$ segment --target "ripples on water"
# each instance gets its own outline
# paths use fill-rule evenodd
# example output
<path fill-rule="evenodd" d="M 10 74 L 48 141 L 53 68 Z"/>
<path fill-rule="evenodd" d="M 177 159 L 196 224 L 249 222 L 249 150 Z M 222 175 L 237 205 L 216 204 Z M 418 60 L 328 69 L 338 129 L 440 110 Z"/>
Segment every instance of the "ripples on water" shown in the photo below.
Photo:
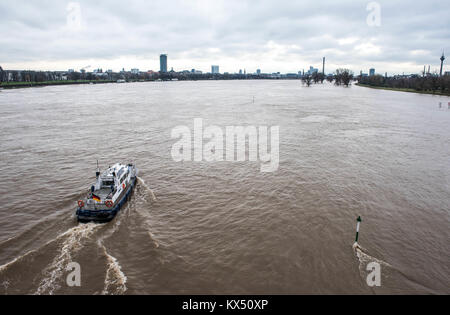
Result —
<path fill-rule="evenodd" d="M 79 293 L 96 294 L 177 293 L 235 294 L 322 293 L 450 293 L 449 287 L 450 127 L 450 110 L 439 106 L 450 98 L 358 88 L 339 88 L 329 85 L 304 87 L 297 81 L 216 81 L 212 82 L 171 82 L 52 87 L 2 91 L 0 95 L 0 170 L 4 180 L 0 182 L 0 293 L 51 294 Z M 194 118 L 203 118 L 204 125 L 230 126 L 261 125 L 280 126 L 280 169 L 274 173 L 260 173 L 258 163 L 174 163 L 171 158 L 171 129 L 178 125 L 192 126 Z M 97 158 L 104 167 L 117 161 L 138 163 L 141 178 L 129 203 L 114 221 L 105 225 L 77 225 L 74 215 L 76 201 L 86 194 L 93 180 Z M 382 287 L 370 289 L 365 282 L 367 259 L 382 261 Z M 65 267 L 69 261 L 79 262 L 82 270 L 82 288 L 67 288 Z M 357 215 L 363 216 L 360 241 L 364 249 L 356 255 L 352 248 Z"/>

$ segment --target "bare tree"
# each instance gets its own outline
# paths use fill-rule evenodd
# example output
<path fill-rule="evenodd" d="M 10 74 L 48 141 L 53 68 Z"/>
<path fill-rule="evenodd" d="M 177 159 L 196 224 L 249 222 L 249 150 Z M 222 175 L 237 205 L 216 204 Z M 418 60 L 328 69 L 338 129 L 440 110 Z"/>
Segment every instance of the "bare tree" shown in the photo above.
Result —
<path fill-rule="evenodd" d="M 336 70 L 335 79 L 335 83 L 336 85 L 340 85 L 342 84 L 348 87 L 350 83 L 353 78 L 353 73 L 348 69 L 338 69 Z"/>
<path fill-rule="evenodd" d="M 334 79 L 334 76 L 332 75 L 328 75 L 326 78 L 326 80 L 330 83 L 332 83 Z"/>
<path fill-rule="evenodd" d="M 312 79 L 316 85 L 319 82 L 323 83 L 323 82 L 325 78 L 326 77 L 322 74 L 324 73 L 314 72 L 312 75 Z"/>
<path fill-rule="evenodd" d="M 305 84 L 309 87 L 311 85 L 312 81 L 312 76 L 309 74 L 305 75 L 302 78 L 303 85 L 304 84 Z"/>

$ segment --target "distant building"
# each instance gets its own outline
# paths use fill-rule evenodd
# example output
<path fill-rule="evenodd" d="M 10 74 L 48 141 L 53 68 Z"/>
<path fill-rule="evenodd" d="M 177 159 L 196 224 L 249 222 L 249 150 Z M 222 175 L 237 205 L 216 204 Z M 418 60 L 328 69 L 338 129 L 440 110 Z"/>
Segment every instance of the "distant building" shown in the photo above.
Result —
<path fill-rule="evenodd" d="M 239 73 L 241 76 L 243 72 L 242 73 L 242 69 L 241 70 L 240 68 Z"/>
<path fill-rule="evenodd" d="M 310 68 L 307 72 L 307 75 L 311 75 L 315 73 L 318 73 L 318 69 L 317 68 L 313 68 L 311 65 Z"/>
<path fill-rule="evenodd" d="M 446 76 L 450 76 L 450 71 L 446 71 L 444 75 Z"/>
<path fill-rule="evenodd" d="M 70 73 L 74 73 L 75 72 L 74 69 L 69 69 L 68 72 Z"/>
<path fill-rule="evenodd" d="M 369 76 L 374 76 L 375 74 L 375 69 L 373 68 L 372 67 L 369 71 Z"/>
<path fill-rule="evenodd" d="M 219 74 L 219 66 L 217 65 L 212 65 L 211 68 L 211 73 L 214 74 Z"/>
<path fill-rule="evenodd" d="M 161 54 L 160 57 L 160 72 L 162 73 L 166 73 L 167 71 L 167 55 L 165 54 Z"/>
<path fill-rule="evenodd" d="M 139 74 L 139 69 L 134 68 L 136 69 L 131 69 L 131 73 L 134 74 Z"/>
<path fill-rule="evenodd" d="M 256 73 L 257 75 L 261 75 L 261 69 L 257 69 Z"/>

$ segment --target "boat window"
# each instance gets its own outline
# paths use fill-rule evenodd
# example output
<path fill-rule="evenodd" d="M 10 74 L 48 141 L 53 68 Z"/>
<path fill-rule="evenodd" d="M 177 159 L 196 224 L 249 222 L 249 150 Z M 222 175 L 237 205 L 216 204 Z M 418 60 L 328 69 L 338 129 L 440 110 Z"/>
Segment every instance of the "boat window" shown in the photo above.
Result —
<path fill-rule="evenodd" d="M 105 186 L 109 187 L 114 185 L 114 181 L 103 181 L 103 186 Z"/>

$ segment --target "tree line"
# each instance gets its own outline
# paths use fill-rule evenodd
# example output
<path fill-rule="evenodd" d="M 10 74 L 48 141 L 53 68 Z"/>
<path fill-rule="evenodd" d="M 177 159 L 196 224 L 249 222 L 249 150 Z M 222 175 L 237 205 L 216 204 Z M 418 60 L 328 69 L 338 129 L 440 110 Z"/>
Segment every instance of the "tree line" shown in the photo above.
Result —
<path fill-rule="evenodd" d="M 450 76 L 448 75 L 441 76 L 435 75 L 429 75 L 423 76 L 416 75 L 406 76 L 399 76 L 387 77 L 379 75 L 367 76 L 363 76 L 358 78 L 359 83 L 362 84 L 375 87 L 382 87 L 398 89 L 406 89 L 413 90 L 421 92 L 428 92 L 437 93 L 450 94 Z"/>

